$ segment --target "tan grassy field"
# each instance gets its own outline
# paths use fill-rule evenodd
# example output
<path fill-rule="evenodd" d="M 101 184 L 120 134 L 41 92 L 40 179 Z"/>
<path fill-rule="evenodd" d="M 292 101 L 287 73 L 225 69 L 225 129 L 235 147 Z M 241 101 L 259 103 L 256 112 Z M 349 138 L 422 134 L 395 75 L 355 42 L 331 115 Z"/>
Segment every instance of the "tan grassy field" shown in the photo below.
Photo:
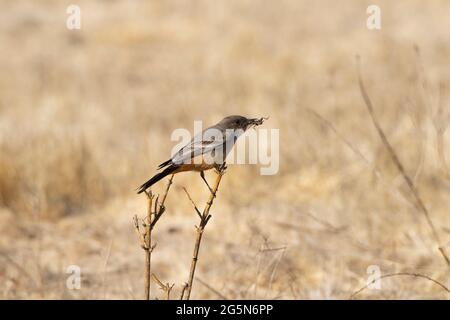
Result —
<path fill-rule="evenodd" d="M 424 274 L 450 287 L 449 272 L 422 213 L 415 208 L 411 194 L 376 132 L 358 88 L 355 54 L 361 56 L 363 77 L 382 126 L 421 195 L 445 247 L 450 252 L 450 131 L 444 129 L 450 122 L 450 1 L 415 1 L 251 1 L 247 0 L 215 1 L 1 1 L 0 20 L 0 299 L 141 299 L 143 295 L 143 273 L 144 255 L 133 229 L 133 214 L 145 215 L 146 197 L 135 193 L 135 188 L 153 174 L 158 164 L 167 159 L 174 143 L 169 140 L 173 129 L 184 127 L 192 131 L 194 119 L 211 125 L 227 115 L 270 116 L 263 128 L 280 128 L 280 169 L 278 175 L 260 176 L 258 165 L 230 165 L 223 179 L 202 244 L 192 298 L 269 299 L 345 299 L 368 282 L 368 266 L 377 265 L 383 274 L 403 272 Z M 152 270 L 165 282 L 175 283 L 173 295 L 177 295 L 188 276 L 198 219 L 183 191 L 184 185 L 198 203 L 205 201 L 209 193 L 197 173 L 178 174 L 166 204 L 167 210 L 155 230 Z M 380 290 L 368 289 L 355 297 L 366 299 L 450 299 L 450 294 L 429 280 L 405 276 L 382 279 Z M 76 2 L 81 8 L 82 30 L 66 29 L 66 5 Z M 366 7 L 372 3 L 381 6 L 382 30 L 366 29 Z M 81 290 L 66 289 L 67 266 L 81 267 Z M 163 298 L 163 292 L 153 285 L 152 296 Z M 163 192 L 163 182 L 155 187 L 153 192 Z M 213 172 L 206 175 L 212 182 Z"/>

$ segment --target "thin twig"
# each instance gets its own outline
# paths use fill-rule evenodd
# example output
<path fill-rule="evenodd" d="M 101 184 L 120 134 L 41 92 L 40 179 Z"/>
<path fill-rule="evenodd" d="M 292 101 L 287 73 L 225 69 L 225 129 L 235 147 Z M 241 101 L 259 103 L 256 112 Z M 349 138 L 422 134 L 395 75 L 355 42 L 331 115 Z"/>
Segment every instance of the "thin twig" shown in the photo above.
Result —
<path fill-rule="evenodd" d="M 430 217 L 430 215 L 410 177 L 409 177 L 395 150 L 389 142 L 375 115 L 372 103 L 365 89 L 360 70 L 359 61 L 359 57 L 357 57 L 358 76 L 358 80 L 361 93 L 373 123 L 378 133 L 392 160 L 406 182 L 415 200 L 416 208 L 423 213 L 429 227 L 438 246 L 439 251 L 446 262 L 448 267 L 450 267 L 450 260 L 445 252 L 445 248 L 441 245 L 441 241 L 438 233 Z"/>
<path fill-rule="evenodd" d="M 421 85 L 421 90 L 423 97 L 424 102 L 431 115 L 433 125 L 436 133 L 438 158 L 443 171 L 443 177 L 446 179 L 450 179 L 450 174 L 446 162 L 444 150 L 444 134 L 447 129 L 448 125 L 448 114 L 444 114 L 443 110 L 442 101 L 442 94 L 445 90 L 443 83 L 440 83 L 438 95 L 436 104 L 437 108 L 436 112 L 433 116 L 432 104 L 431 97 L 429 93 L 429 86 L 426 79 L 425 70 L 422 60 L 421 54 L 419 46 L 415 45 L 414 47 L 416 55 L 419 80 Z"/>
<path fill-rule="evenodd" d="M 266 297 L 268 293 L 272 288 L 273 282 L 275 278 L 276 272 L 281 261 L 286 251 L 287 247 L 285 247 L 281 249 L 279 248 L 269 248 L 265 250 L 267 250 L 276 249 L 273 251 L 277 251 L 281 250 L 278 259 L 275 260 L 274 266 L 271 273 L 269 280 L 269 284 L 265 294 Z"/>
<path fill-rule="evenodd" d="M 183 189 L 186 194 L 188 198 L 192 204 L 196 212 L 200 219 L 202 219 L 202 214 L 199 210 L 195 203 L 188 192 L 184 186 Z"/>
<path fill-rule="evenodd" d="M 174 174 L 172 174 L 166 186 L 165 192 L 162 199 L 161 204 L 163 207 L 165 202 L 165 201 L 167 197 L 168 193 L 173 182 Z"/>
<path fill-rule="evenodd" d="M 106 290 L 105 283 L 106 281 L 107 267 L 111 253 L 112 246 L 113 242 L 113 239 L 111 239 L 108 249 L 104 265 L 103 270 L 102 281 L 103 295 L 103 299 L 106 299 Z"/>
<path fill-rule="evenodd" d="M 29 272 L 23 267 L 22 267 L 20 263 L 18 263 L 15 261 L 5 252 L 0 251 L 0 257 L 2 257 L 14 267 L 31 282 L 34 287 L 38 287 L 38 285 L 37 283 Z"/>
<path fill-rule="evenodd" d="M 137 215 L 134 215 L 133 218 L 133 222 L 136 233 L 138 236 L 140 243 L 141 248 L 144 249 L 145 249 L 145 242 L 144 235 L 140 230 L 139 217 L 138 219 Z"/>
<path fill-rule="evenodd" d="M 172 288 L 173 290 L 174 284 L 167 283 L 165 284 L 154 274 L 151 275 L 151 276 L 153 280 L 157 283 L 161 290 L 163 290 L 166 294 L 166 299 L 169 300 L 170 300 L 170 295 Z"/>
<path fill-rule="evenodd" d="M 443 173 L 445 178 L 450 180 L 450 172 L 448 167 L 446 158 L 445 154 L 444 139 L 445 132 L 447 131 L 449 123 L 448 122 L 449 119 L 448 114 L 444 114 L 444 110 L 442 100 L 442 95 L 445 90 L 445 86 L 441 83 L 439 87 L 439 101 L 438 101 L 436 114 L 434 115 L 432 120 L 435 132 L 436 132 L 437 146 L 437 150 L 440 163 Z"/>
<path fill-rule="evenodd" d="M 209 213 L 213 203 L 215 197 L 218 190 L 219 185 L 226 168 L 224 164 L 222 167 L 217 170 L 217 175 L 215 183 L 212 189 L 208 200 L 204 208 L 203 212 L 200 216 L 200 224 L 196 227 L 197 235 L 191 264 L 187 290 L 186 291 L 186 300 L 189 300 L 192 288 L 195 271 L 201 242 L 204 229 L 208 222 L 211 217 Z"/>
<path fill-rule="evenodd" d="M 369 160 L 365 157 L 361 151 L 357 148 L 343 135 L 339 132 L 333 124 L 333 123 L 311 108 L 306 108 L 306 110 L 316 117 L 316 118 L 322 122 L 335 133 L 340 140 L 345 144 L 358 156 L 369 166 L 371 166 L 372 165 Z M 374 169 L 376 175 L 378 176 L 380 174 L 377 168 Z"/>
<path fill-rule="evenodd" d="M 180 296 L 180 300 L 183 300 L 184 298 L 185 292 L 189 285 L 187 282 L 183 285 L 183 286 Z"/>
<path fill-rule="evenodd" d="M 151 276 L 153 281 L 155 281 L 160 287 L 164 287 L 165 286 L 159 278 L 153 273 Z"/>
<path fill-rule="evenodd" d="M 152 227 L 151 229 L 152 217 L 152 206 L 153 196 L 151 192 L 146 192 L 148 199 L 148 205 L 147 218 L 148 220 L 146 226 L 146 234 L 144 238 L 146 240 L 145 245 L 146 262 L 145 267 L 145 279 L 144 283 L 145 287 L 145 296 L 146 300 L 150 300 L 151 288 L 151 283 L 150 279 L 151 271 L 151 255 L 153 248 L 152 249 L 151 235 Z"/>
<path fill-rule="evenodd" d="M 367 159 L 359 149 L 355 146 L 347 139 L 346 139 L 342 133 L 340 133 L 330 120 L 326 119 L 326 118 L 315 111 L 309 108 L 306 109 L 328 127 L 332 130 L 341 141 L 354 153 L 371 169 L 375 176 L 384 186 L 395 194 L 398 198 L 404 202 L 409 205 L 413 205 L 410 200 L 406 199 L 405 195 L 401 194 L 398 190 L 386 182 L 381 173 L 378 167 Z"/>
<path fill-rule="evenodd" d="M 450 291 L 445 285 L 438 281 L 428 276 L 416 273 L 412 273 L 400 272 L 402 273 L 398 273 L 388 274 L 378 277 L 363 287 L 359 289 L 350 295 L 349 299 L 353 299 L 353 298 L 364 290 L 366 289 L 372 284 L 384 278 L 386 278 L 398 276 L 408 276 L 426 279 L 438 285 L 439 286 L 448 293 L 450 293 Z"/>
<path fill-rule="evenodd" d="M 204 286 L 215 294 L 220 298 L 223 300 L 228 300 L 228 298 L 219 292 L 219 291 L 215 289 L 207 283 L 201 279 L 197 277 L 195 278 Z"/>
<path fill-rule="evenodd" d="M 162 215 L 165 211 L 165 203 L 168 193 L 173 182 L 174 175 L 172 175 L 169 180 L 166 187 L 165 191 L 162 198 L 161 203 L 157 212 L 155 210 L 155 216 L 151 224 L 151 228 L 153 229 L 155 225 L 158 221 Z"/>
<path fill-rule="evenodd" d="M 151 283 L 150 279 L 151 275 L 151 256 L 156 244 L 152 244 L 152 231 L 157 222 L 165 211 L 165 207 L 164 204 L 173 181 L 174 174 L 172 175 L 169 180 L 162 198 L 161 203 L 159 203 L 159 194 L 154 201 L 153 200 L 154 196 L 151 191 L 145 192 L 148 200 L 147 205 L 147 211 L 146 218 L 140 221 L 136 214 L 133 218 L 134 227 L 140 241 L 140 245 L 145 252 L 144 283 L 145 298 L 150 301 L 151 287 Z M 141 232 L 141 226 L 145 229 Z"/>

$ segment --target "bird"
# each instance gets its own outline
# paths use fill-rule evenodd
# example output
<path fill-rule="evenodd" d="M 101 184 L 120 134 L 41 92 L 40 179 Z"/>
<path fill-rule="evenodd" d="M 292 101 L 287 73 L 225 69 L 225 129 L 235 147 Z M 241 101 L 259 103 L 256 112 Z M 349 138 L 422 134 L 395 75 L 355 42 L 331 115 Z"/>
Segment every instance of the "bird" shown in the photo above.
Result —
<path fill-rule="evenodd" d="M 190 142 L 181 148 L 169 159 L 158 166 L 158 170 L 162 170 L 140 186 L 137 192 L 139 194 L 145 191 L 160 180 L 169 175 L 189 171 L 194 171 L 199 172 L 202 179 L 211 191 L 209 184 L 205 178 L 204 171 L 209 170 L 214 168 L 218 170 L 225 167 L 225 160 L 238 138 L 241 135 L 248 129 L 262 124 L 267 118 L 248 118 L 238 115 L 232 115 L 224 118 L 216 124 L 207 128 L 192 138 Z"/>

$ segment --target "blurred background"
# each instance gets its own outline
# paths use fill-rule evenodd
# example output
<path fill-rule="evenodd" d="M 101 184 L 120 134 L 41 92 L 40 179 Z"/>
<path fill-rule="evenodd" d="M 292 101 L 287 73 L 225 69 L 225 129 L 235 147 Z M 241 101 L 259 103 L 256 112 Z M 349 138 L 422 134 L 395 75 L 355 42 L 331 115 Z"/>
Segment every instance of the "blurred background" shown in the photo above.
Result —
<path fill-rule="evenodd" d="M 0 299 L 142 299 L 144 255 L 133 229 L 132 216 L 145 216 L 146 198 L 135 194 L 136 187 L 153 175 L 158 164 L 167 159 L 174 144 L 170 139 L 171 131 L 182 127 L 193 130 L 193 120 L 203 120 L 206 125 L 215 123 L 226 115 L 271 116 L 263 128 L 280 128 L 280 172 L 273 176 L 260 176 L 258 165 L 230 165 L 223 181 L 204 235 L 192 298 L 274 299 L 345 299 L 367 282 L 369 266 L 376 265 L 383 274 L 397 272 L 419 272 L 449 285 L 448 272 L 422 214 L 413 207 L 410 194 L 376 134 L 358 89 L 355 56 L 360 55 L 363 76 L 380 122 L 421 194 L 447 250 L 450 250 L 450 135 L 449 131 L 450 41 L 450 1 L 298 1 L 294 0 L 166 1 L 1 1 L 0 25 Z M 209 194 L 197 173 L 178 174 L 156 231 L 152 270 L 164 282 L 175 283 L 175 295 L 187 279 L 198 218 L 181 188 L 185 185 L 200 206 Z M 408 277 L 383 279 L 381 290 L 365 290 L 357 298 L 393 299 L 404 298 L 449 298 L 448 293 L 428 280 Z M 81 7 L 81 30 L 66 29 L 67 7 L 73 3 Z M 381 7 L 381 30 L 368 30 L 366 8 L 373 3 Z M 66 287 L 67 267 L 74 264 L 81 268 L 81 290 L 70 290 Z M 152 297 L 162 297 L 163 292 L 153 285 Z M 163 182 L 155 187 L 153 192 L 163 192 Z"/>

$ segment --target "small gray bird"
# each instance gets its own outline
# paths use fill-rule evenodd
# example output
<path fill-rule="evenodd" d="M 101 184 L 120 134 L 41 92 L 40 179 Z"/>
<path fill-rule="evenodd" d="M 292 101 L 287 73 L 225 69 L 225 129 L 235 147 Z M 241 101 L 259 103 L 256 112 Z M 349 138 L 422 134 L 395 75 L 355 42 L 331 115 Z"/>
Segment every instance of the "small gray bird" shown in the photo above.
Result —
<path fill-rule="evenodd" d="M 226 157 L 231 150 L 239 136 L 245 132 L 248 128 L 257 126 L 262 124 L 267 118 L 248 118 L 236 115 L 232 115 L 224 118 L 219 123 L 204 130 L 193 138 L 188 144 L 183 147 L 170 159 L 160 164 L 157 170 L 165 169 L 158 173 L 138 188 L 138 194 L 143 192 L 150 187 L 168 175 L 188 171 L 195 171 L 200 172 L 200 176 L 207 185 L 209 189 L 211 189 L 204 176 L 204 171 L 224 165 Z"/>

